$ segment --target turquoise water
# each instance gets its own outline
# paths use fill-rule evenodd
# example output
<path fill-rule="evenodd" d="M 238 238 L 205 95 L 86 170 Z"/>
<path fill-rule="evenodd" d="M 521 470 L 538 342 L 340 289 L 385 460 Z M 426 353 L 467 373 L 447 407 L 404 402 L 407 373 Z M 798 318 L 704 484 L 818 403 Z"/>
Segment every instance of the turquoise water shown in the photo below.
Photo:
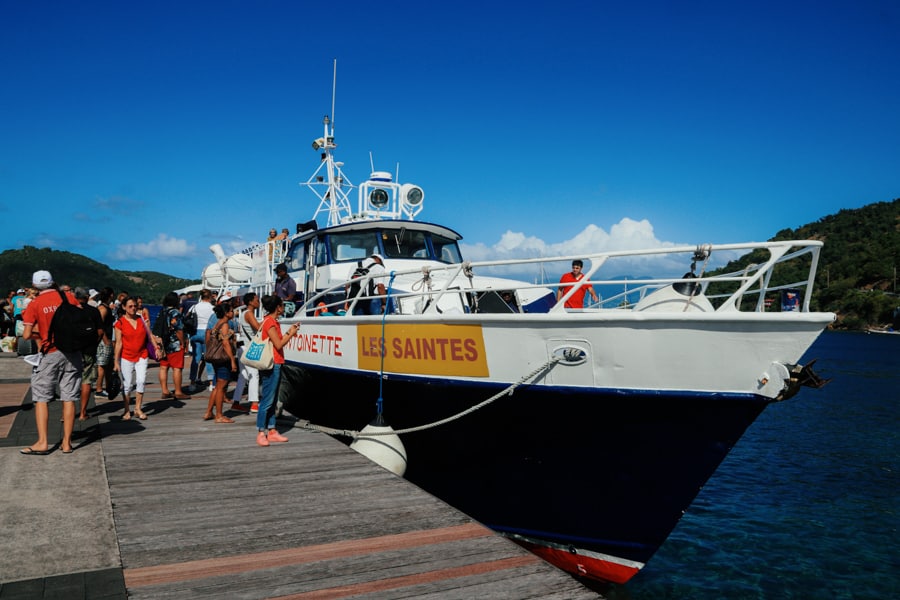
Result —
<path fill-rule="evenodd" d="M 900 350 L 900 336 L 826 332 L 803 359 L 819 358 L 815 371 L 834 380 L 821 390 L 805 389 L 793 399 L 769 407 L 745 435 L 699 495 L 671 536 L 645 569 L 628 584 L 602 591 L 607 598 L 618 600 L 705 598 L 734 599 L 783 598 L 900 598 Z"/>

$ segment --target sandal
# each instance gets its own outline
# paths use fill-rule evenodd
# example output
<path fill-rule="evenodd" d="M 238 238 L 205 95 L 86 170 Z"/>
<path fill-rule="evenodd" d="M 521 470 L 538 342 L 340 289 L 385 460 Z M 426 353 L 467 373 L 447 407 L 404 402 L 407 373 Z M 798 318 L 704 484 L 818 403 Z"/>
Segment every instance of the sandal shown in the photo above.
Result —
<path fill-rule="evenodd" d="M 143 420 L 147 420 L 148 416 L 143 412 L 136 412 L 135 415 L 138 419 Z"/>
<path fill-rule="evenodd" d="M 223 417 L 219 417 L 215 418 L 215 423 L 232 423 L 236 422 L 234 420 L 227 417 L 221 416 Z"/>
<path fill-rule="evenodd" d="M 20 449 L 19 453 L 23 455 L 30 455 L 45 456 L 50 454 L 51 450 L 35 450 L 30 447 Z"/>

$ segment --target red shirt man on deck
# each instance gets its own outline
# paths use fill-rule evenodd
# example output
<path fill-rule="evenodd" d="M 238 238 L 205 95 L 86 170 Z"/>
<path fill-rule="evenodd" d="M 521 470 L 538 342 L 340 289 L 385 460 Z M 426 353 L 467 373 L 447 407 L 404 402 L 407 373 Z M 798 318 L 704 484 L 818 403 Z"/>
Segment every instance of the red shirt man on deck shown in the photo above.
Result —
<path fill-rule="evenodd" d="M 45 455 L 50 453 L 48 441 L 49 409 L 48 404 L 54 397 L 55 388 L 58 383 L 63 404 L 63 438 L 61 444 L 62 453 L 72 453 L 71 437 L 75 418 L 75 403 L 80 400 L 82 377 L 82 351 L 64 353 L 58 350 L 49 340 L 49 329 L 55 311 L 62 303 L 60 292 L 48 271 L 36 271 L 33 275 L 33 287 L 39 290 L 39 295 L 23 310 L 24 338 L 29 339 L 36 333 L 39 338 L 43 355 L 38 366 L 33 368 L 31 379 L 32 398 L 34 405 L 38 440 L 30 446 L 19 451 L 23 455 Z M 70 304 L 80 305 L 71 292 L 65 292 Z"/>
<path fill-rule="evenodd" d="M 570 298 L 565 303 L 565 308 L 578 309 L 584 308 L 584 297 L 588 291 L 596 303 L 598 300 L 598 296 L 589 283 L 585 284 L 577 288 Z M 583 264 L 581 260 L 577 259 L 572 261 L 572 271 L 563 275 L 560 280 L 560 284 L 572 284 L 581 281 L 584 277 L 582 272 Z M 557 292 L 557 303 L 571 289 L 572 285 L 559 285 Z"/>

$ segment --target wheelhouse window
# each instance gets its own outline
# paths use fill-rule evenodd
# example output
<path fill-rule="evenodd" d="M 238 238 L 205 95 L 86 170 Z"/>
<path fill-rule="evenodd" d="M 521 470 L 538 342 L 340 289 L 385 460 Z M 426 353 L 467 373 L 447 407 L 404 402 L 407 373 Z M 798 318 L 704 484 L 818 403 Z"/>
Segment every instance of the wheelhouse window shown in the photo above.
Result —
<path fill-rule="evenodd" d="M 431 235 L 432 244 L 436 259 L 442 262 L 449 263 L 458 263 L 462 262 L 461 252 L 455 240 L 436 234 Z"/>
<path fill-rule="evenodd" d="M 284 261 L 289 272 L 306 269 L 306 243 L 298 240 L 290 248 L 286 256 Z"/>
<path fill-rule="evenodd" d="M 326 265 L 328 263 L 327 252 L 327 245 L 321 240 L 317 240 L 315 243 L 315 264 L 318 266 Z"/>
<path fill-rule="evenodd" d="M 418 258 L 425 259 L 429 258 L 429 253 L 427 245 L 425 232 L 421 231 L 411 230 L 405 228 L 397 229 L 384 229 L 382 232 L 382 240 L 385 253 L 387 257 L 396 258 Z"/>
<path fill-rule="evenodd" d="M 331 257 L 333 261 L 340 262 L 364 259 L 379 251 L 378 238 L 378 234 L 372 230 L 368 232 L 351 232 L 332 234 L 328 235 L 328 243 Z"/>

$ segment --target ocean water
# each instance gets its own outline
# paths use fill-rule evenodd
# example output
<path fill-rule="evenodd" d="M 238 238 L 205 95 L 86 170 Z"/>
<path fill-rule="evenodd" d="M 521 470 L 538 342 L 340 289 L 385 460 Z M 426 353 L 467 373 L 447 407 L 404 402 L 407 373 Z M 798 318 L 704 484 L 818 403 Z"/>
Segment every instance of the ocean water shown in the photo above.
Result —
<path fill-rule="evenodd" d="M 825 332 L 802 361 L 818 358 L 815 369 L 820 376 L 834 379 L 822 390 L 805 389 L 789 401 L 769 406 L 747 432 L 702 491 L 662 548 L 629 584 L 600 590 L 607 599 L 622 600 L 706 598 L 727 599 L 794 598 L 839 599 L 884 599 L 900 597 L 900 336 Z"/>

